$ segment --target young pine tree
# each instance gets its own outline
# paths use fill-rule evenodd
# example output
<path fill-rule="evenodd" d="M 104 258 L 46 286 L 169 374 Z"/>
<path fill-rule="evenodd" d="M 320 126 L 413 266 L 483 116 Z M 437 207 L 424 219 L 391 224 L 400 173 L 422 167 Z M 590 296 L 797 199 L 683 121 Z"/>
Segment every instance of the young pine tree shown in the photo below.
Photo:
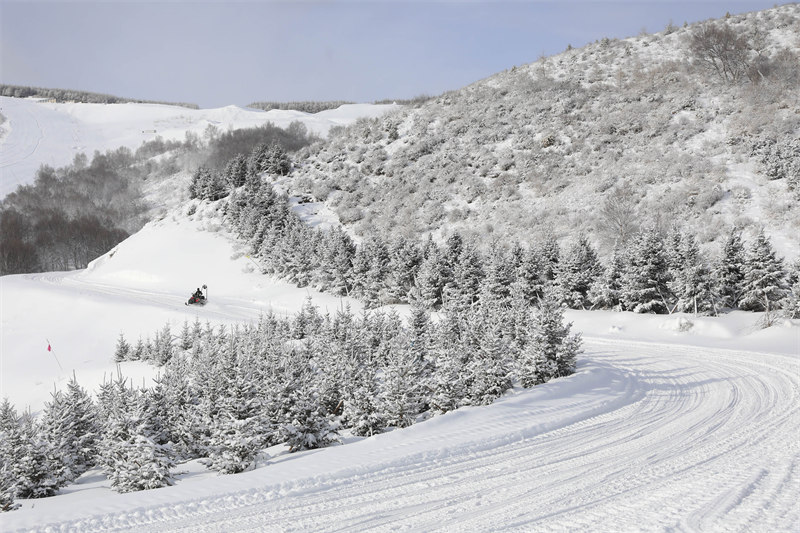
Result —
<path fill-rule="evenodd" d="M 581 352 L 581 339 L 580 334 L 570 335 L 571 323 L 564 323 L 563 311 L 554 295 L 549 290 L 540 301 L 539 307 L 533 315 L 528 336 L 529 342 L 520 354 L 517 371 L 523 387 L 528 387 L 549 381 L 554 378 L 567 376 L 575 372 L 577 355 Z"/>
<path fill-rule="evenodd" d="M 744 293 L 741 306 L 746 309 L 766 312 L 767 325 L 771 322 L 773 312 L 779 303 L 786 295 L 786 273 L 783 266 L 782 260 L 778 258 L 762 228 L 748 252 L 745 262 Z"/>
<path fill-rule="evenodd" d="M 669 309 L 668 297 L 670 293 L 667 284 L 669 277 L 667 259 L 662 238 L 655 229 L 651 227 L 640 232 L 630 243 L 626 254 L 627 262 L 621 278 L 621 286 L 620 299 L 625 310 L 629 310 L 639 313 L 666 313 Z"/>
<path fill-rule="evenodd" d="M 585 235 L 581 235 L 562 255 L 555 269 L 555 285 L 562 300 L 569 308 L 580 309 L 586 308 L 589 304 L 588 294 L 592 285 L 601 273 L 601 267 L 595 251 Z"/>
<path fill-rule="evenodd" d="M 123 333 L 120 333 L 118 338 L 114 355 L 114 362 L 120 362 L 132 359 L 132 350 L 129 344 L 125 339 Z"/>
<path fill-rule="evenodd" d="M 714 292 L 720 297 L 720 306 L 735 309 L 739 306 L 744 290 L 745 256 L 745 251 L 739 230 L 734 229 L 728 237 L 721 257 L 715 267 L 713 275 L 714 279 Z"/>
<path fill-rule="evenodd" d="M 92 467 L 95 463 L 100 429 L 98 425 L 96 409 L 90 395 L 78 384 L 74 374 L 68 383 L 66 392 L 56 391 L 52 399 L 45 407 L 42 420 L 42 429 L 44 436 L 58 452 L 58 459 L 64 467 L 64 481 L 72 481 Z"/>

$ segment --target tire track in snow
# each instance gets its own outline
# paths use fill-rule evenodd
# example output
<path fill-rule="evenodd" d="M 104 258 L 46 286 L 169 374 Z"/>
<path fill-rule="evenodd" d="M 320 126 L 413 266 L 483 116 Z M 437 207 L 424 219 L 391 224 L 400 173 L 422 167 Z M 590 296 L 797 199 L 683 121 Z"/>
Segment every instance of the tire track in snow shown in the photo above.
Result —
<path fill-rule="evenodd" d="M 508 427 L 500 426 L 497 442 L 461 440 L 449 448 L 447 441 L 441 443 L 443 451 L 404 456 L 399 446 L 397 459 L 343 471 L 339 476 L 318 476 L 283 484 L 275 482 L 260 489 L 87 520 L 61 526 L 103 530 L 132 528 L 138 531 L 345 531 L 360 530 L 489 531 L 502 530 L 549 531 L 602 530 L 771 531 L 796 529 L 800 522 L 800 470 L 797 437 L 800 432 L 800 370 L 797 360 L 784 356 L 689 347 L 586 339 L 587 361 L 612 369 L 626 384 L 615 390 L 624 400 L 602 407 L 576 397 L 561 397 L 560 409 L 584 414 L 555 427 L 536 430 L 537 420 L 513 419 Z M 558 417 L 558 412 L 543 412 L 544 419 Z"/>

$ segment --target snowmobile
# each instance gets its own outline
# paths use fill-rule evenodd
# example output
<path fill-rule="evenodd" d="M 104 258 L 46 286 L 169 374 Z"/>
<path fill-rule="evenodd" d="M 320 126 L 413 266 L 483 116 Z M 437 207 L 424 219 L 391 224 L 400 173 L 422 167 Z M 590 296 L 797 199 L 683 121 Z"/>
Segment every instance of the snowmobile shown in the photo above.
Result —
<path fill-rule="evenodd" d="M 207 301 L 207 287 L 205 284 L 201 287 L 206 291 L 206 295 L 198 288 L 192 295 L 185 305 L 189 306 L 190 305 L 205 305 Z"/>

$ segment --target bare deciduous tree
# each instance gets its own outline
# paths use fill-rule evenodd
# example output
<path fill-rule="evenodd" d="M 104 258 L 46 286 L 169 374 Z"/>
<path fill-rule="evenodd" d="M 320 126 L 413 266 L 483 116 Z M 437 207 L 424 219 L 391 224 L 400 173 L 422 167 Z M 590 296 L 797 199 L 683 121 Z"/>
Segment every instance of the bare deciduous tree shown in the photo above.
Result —
<path fill-rule="evenodd" d="M 710 22 L 700 25 L 691 35 L 689 45 L 691 51 L 698 62 L 719 75 L 727 83 L 736 83 L 747 74 L 749 67 L 749 61 L 752 46 L 746 36 L 738 33 L 726 23 L 718 23 Z"/>

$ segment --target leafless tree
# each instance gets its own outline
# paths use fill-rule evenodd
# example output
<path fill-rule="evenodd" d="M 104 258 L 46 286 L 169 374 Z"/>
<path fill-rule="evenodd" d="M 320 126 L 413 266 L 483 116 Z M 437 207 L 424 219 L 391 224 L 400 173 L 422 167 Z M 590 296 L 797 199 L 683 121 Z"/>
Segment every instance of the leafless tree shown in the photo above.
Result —
<path fill-rule="evenodd" d="M 715 72 L 727 83 L 735 83 L 745 77 L 749 69 L 751 51 L 752 47 L 746 36 L 738 33 L 726 23 L 709 22 L 701 25 L 691 34 L 689 46 L 696 60 L 707 68 Z"/>

